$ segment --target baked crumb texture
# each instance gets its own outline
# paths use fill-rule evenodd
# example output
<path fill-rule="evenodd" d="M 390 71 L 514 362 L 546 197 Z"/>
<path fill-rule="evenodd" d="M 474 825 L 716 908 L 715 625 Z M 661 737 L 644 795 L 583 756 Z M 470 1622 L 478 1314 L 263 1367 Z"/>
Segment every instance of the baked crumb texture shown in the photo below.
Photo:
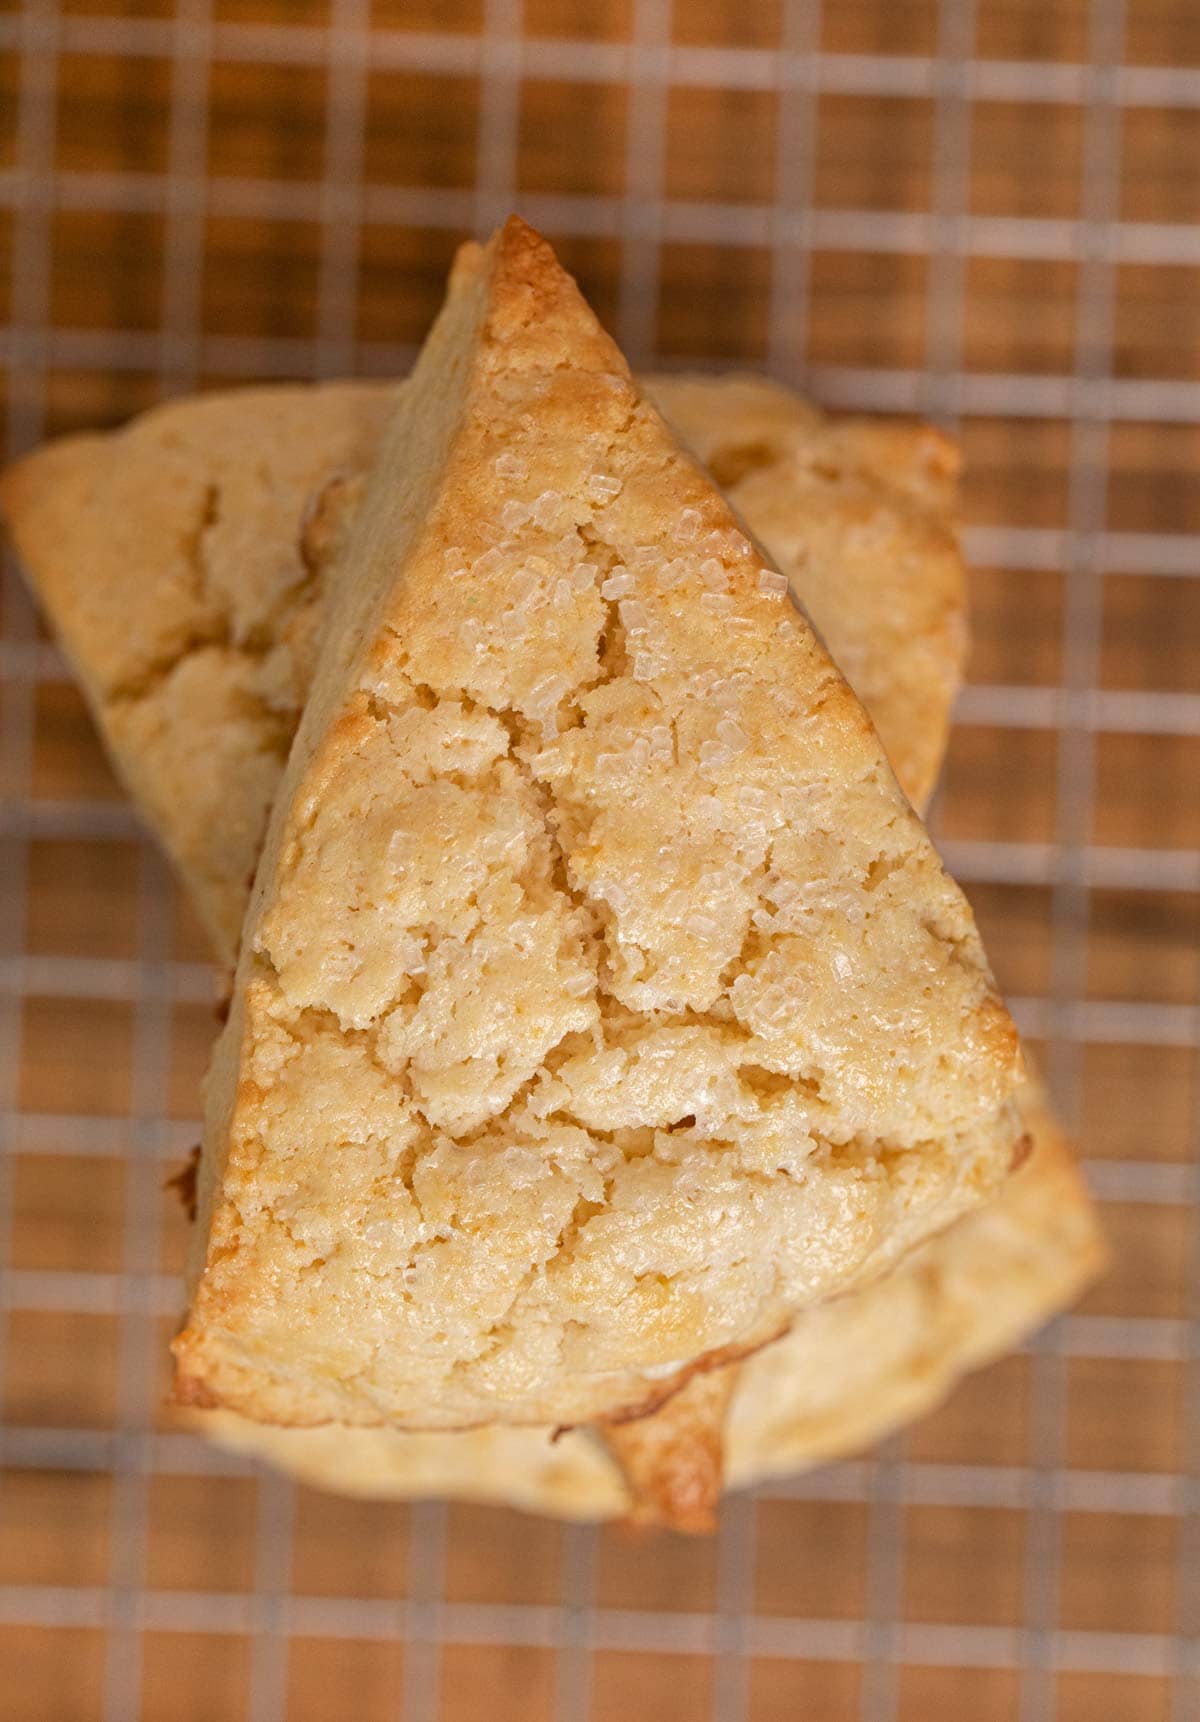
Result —
<path fill-rule="evenodd" d="M 934 1407 L 964 1373 L 1001 1355 L 1075 1297 L 1101 1271 L 1105 1259 L 1094 1212 L 1070 1148 L 1034 1085 L 1025 1085 L 1020 1104 L 1035 1146 L 1029 1161 L 989 1203 L 913 1254 L 886 1279 L 802 1313 L 787 1336 L 741 1365 L 725 1425 L 725 1477 L 733 1486 L 748 1486 L 860 1450 Z M 672 1417 L 673 1448 L 653 1459 L 640 1451 L 632 1465 L 648 1483 L 636 1496 L 615 1461 L 585 1429 L 551 1440 L 551 1431 L 498 1427 L 437 1435 L 364 1428 L 287 1429 L 256 1423 L 228 1412 L 191 1413 L 194 1422 L 219 1443 L 266 1459 L 319 1486 L 370 1497 L 399 1498 L 440 1495 L 496 1502 L 568 1518 L 601 1519 L 630 1515 L 694 1527 L 698 1494 L 702 1524 L 711 1477 L 703 1431 L 714 1426 L 710 1406 L 694 1406 L 682 1435 Z M 658 1425 L 705 1379 L 719 1384 L 728 1370 L 697 1380 L 640 1429 Z"/>
<path fill-rule="evenodd" d="M 169 403 L 115 433 L 70 437 L 34 453 L 0 476 L 0 508 L 27 571 L 83 685 L 110 755 L 183 875 L 222 960 L 232 968 L 267 820 L 311 679 L 331 568 L 346 541 L 401 384 L 337 383 L 245 389 Z M 784 573 L 872 717 L 902 786 L 918 808 L 933 788 L 965 655 L 965 577 L 955 537 L 957 459 L 952 443 L 928 426 L 827 418 L 765 378 L 650 378 L 645 386 L 684 440 L 701 456 Z"/>
<path fill-rule="evenodd" d="M 267 834 L 228 1021 L 210 1074 L 192 1308 L 176 1346 L 180 1397 L 287 1424 L 351 1423 L 454 1428 L 490 1421 L 574 1423 L 653 1407 L 706 1360 L 750 1352 L 777 1335 L 796 1311 L 878 1273 L 997 1187 L 1018 1141 L 1016 1033 L 994 993 L 969 912 L 896 784 L 869 721 L 770 566 L 700 468 L 683 453 L 543 241 L 515 220 L 486 251 L 463 248 L 445 307 L 398 407 L 337 577 L 317 672 Z"/>

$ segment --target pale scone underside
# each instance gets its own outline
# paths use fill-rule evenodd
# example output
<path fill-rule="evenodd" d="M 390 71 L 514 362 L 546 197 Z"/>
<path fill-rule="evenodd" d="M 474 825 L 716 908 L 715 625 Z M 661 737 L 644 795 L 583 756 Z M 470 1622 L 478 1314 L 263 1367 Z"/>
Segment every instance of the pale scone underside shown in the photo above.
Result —
<path fill-rule="evenodd" d="M 185 1390 L 272 1420 L 459 1425 L 486 1420 L 575 1422 L 651 1404 L 699 1360 L 771 1339 L 798 1309 L 881 1270 L 995 1188 L 1015 1145 L 1015 1036 L 990 984 L 969 913 L 896 785 L 870 725 L 809 627 L 699 468 L 684 456 L 543 244 L 514 223 L 488 254 L 466 258 L 374 471 L 260 869 L 231 1015 L 213 1073 L 201 1190 L 203 1251 L 190 1320 L 176 1346 Z"/>

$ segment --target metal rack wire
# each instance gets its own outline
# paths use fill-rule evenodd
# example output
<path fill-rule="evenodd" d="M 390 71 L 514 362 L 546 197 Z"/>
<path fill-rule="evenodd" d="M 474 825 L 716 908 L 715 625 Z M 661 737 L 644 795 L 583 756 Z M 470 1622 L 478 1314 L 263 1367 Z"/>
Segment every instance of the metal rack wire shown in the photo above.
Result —
<path fill-rule="evenodd" d="M 1118 332 L 1130 270 L 1147 272 L 1162 305 L 1200 270 L 1200 170 L 1186 164 L 1200 110 L 1200 29 L 1186 0 L 1101 0 L 1062 9 L 981 0 L 735 9 L 716 0 L 559 6 L 514 0 L 413 7 L 356 0 L 127 6 L 120 16 L 36 0 L 0 15 L 0 64 L 10 78 L 12 131 L 0 156 L 0 236 L 12 263 L 4 323 L 8 453 L 90 416 L 219 379 L 389 371 L 408 363 L 413 335 L 363 335 L 364 248 L 393 234 L 421 234 L 422 257 L 518 208 L 557 241 L 588 247 L 600 287 L 612 256 L 612 320 L 635 363 L 662 356 L 667 260 L 702 256 L 754 330 L 714 312 L 678 363 L 760 362 L 836 407 L 915 411 L 1030 438 L 1001 489 L 976 492 L 966 548 L 980 569 L 1000 571 L 1003 606 L 980 621 L 997 663 L 1017 662 L 1007 618 L 1053 596 L 1057 660 L 1050 677 L 976 682 L 959 708 L 964 733 L 993 740 L 950 770 L 938 831 L 951 866 L 976 894 L 1024 1031 L 1035 1040 L 1134 1271 L 972 1386 L 940 1418 L 875 1454 L 727 1503 L 715 1548 L 627 1547 L 613 1532 L 529 1527 L 486 1509 L 328 1504 L 158 1423 L 162 1341 L 179 1299 L 161 1176 L 195 1137 L 180 1073 L 199 1040 L 212 979 L 162 866 L 115 793 L 12 567 L 3 584 L 0 1032 L 0 1328 L 8 1420 L 0 1436 L 0 1652 L 19 1717 L 324 1716 L 350 1690 L 356 1715 L 456 1722 L 499 1713 L 603 1721 L 637 1704 L 654 1717 L 919 1716 L 1183 1718 L 1200 1714 L 1200 1244 L 1196 1111 L 1200 1082 L 1200 649 L 1178 661 L 1152 606 L 1132 598 L 1126 637 L 1108 614 L 1113 586 L 1149 581 L 1183 635 L 1200 617 L 1200 324 L 1194 292 L 1167 362 L 1125 364 Z M 458 185 L 396 180 L 368 158 L 381 74 L 464 80 L 473 94 L 474 168 Z M 236 327 L 206 300 L 215 216 L 261 235 L 280 222 L 307 236 L 312 308 L 306 333 Z M 973 263 L 1069 271 L 1069 325 L 1057 366 L 983 365 L 971 353 Z M 977 190 L 975 140 L 982 111 L 1051 114 L 1077 142 L 1075 207 L 996 208 Z M 524 171 L 528 90 L 618 91 L 624 127 L 606 142 L 621 189 L 531 188 Z M 61 220 L 93 220 L 104 265 L 106 222 L 151 222 L 160 254 L 156 319 L 63 315 Z M 268 94 L 297 69 L 315 75 L 317 95 L 270 97 L 320 139 L 320 173 L 213 168 L 214 70 L 232 66 Z M 814 261 L 833 254 L 919 268 L 910 356 L 882 363 L 867 330 L 820 345 L 836 294 L 815 278 Z M 709 91 L 750 101 L 769 119 L 768 196 L 732 198 L 708 156 L 677 172 L 690 104 Z M 859 198 L 853 137 L 840 171 L 827 158 L 846 106 L 919 115 L 928 146 L 918 193 Z M 63 93 L 99 114 L 99 68 L 117 67 L 117 115 L 154 67 L 167 93 L 144 161 L 62 158 Z M 53 1233 L 38 1165 L 54 1161 L 110 1179 L 112 1208 L 71 1234 L 109 1237 L 102 1264 Z M 1026 783 L 996 777 L 997 749 L 1039 737 L 1047 812 Z M 1043 426 L 1062 442 L 1061 508 L 1030 506 Z M 87 858 L 74 897 L 40 860 L 53 845 Z M 1150 175 L 1174 160 L 1183 186 L 1143 210 Z M 1149 499 L 1113 506 L 1126 461 Z M 215 1486 L 242 1516 L 224 1551 Z M 69 928 L 100 921 L 124 934 L 70 943 Z M 1154 759 L 1174 786 L 1164 813 Z M 1056 170 L 1031 147 L 1025 167 Z"/>

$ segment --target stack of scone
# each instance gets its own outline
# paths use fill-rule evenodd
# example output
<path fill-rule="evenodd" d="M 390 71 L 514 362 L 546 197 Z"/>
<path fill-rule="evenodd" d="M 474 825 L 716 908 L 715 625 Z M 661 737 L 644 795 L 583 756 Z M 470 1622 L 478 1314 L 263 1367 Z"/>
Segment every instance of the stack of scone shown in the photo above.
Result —
<path fill-rule="evenodd" d="M 827 420 L 778 386 L 745 378 L 637 381 L 543 241 L 515 219 L 485 248 L 462 248 L 443 310 L 407 383 L 269 388 L 170 404 L 114 435 L 68 438 L 8 472 L 0 496 L 12 536 L 76 669 L 116 764 L 173 858 L 234 980 L 207 1084 L 188 1313 L 175 1343 L 177 1399 L 218 1438 L 335 1489 L 378 1495 L 456 1494 L 583 1518 L 622 1515 L 705 1529 L 721 1491 L 852 1449 L 913 1414 L 1066 1302 L 1097 1268 L 1101 1246 L 1070 1152 L 1029 1081 L 964 898 L 945 874 L 917 816 L 938 773 L 965 646 L 954 449 L 935 430 Z"/>

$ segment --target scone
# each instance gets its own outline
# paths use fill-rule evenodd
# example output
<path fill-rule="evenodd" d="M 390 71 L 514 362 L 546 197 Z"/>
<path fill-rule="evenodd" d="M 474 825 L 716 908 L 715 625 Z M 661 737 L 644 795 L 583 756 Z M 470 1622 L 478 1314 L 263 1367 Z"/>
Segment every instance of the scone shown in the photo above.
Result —
<path fill-rule="evenodd" d="M 963 1374 L 1005 1353 L 1054 1312 L 1070 1303 L 1097 1274 L 1105 1259 L 1093 1210 L 1066 1141 L 1035 1086 L 1025 1088 L 1021 1103 L 1034 1143 L 1030 1158 L 994 1200 L 902 1263 L 888 1279 L 804 1313 L 787 1336 L 743 1364 L 725 1430 L 725 1482 L 732 1487 L 751 1486 L 859 1450 L 936 1405 Z M 605 1445 L 591 1432 L 499 1428 L 435 1435 L 380 1429 L 283 1429 L 212 1411 L 201 1425 L 221 1444 L 279 1465 L 305 1481 L 334 1491 L 380 1498 L 443 1496 L 494 1502 L 566 1518 L 605 1519 L 643 1511 Z"/>
<path fill-rule="evenodd" d="M 241 575 L 266 594 L 275 632 L 258 642 L 262 663 L 299 635 L 298 618 L 318 618 L 324 565 L 352 516 L 359 464 L 374 452 L 392 385 L 350 384 L 241 390 L 158 408 L 115 436 L 76 437 L 31 456 L 1 481 L 11 529 L 105 725 L 105 689 L 121 684 L 141 634 L 157 620 L 164 648 L 178 622 L 180 565 L 196 500 L 211 492 L 222 528 L 201 538 L 204 584 L 233 602 Z M 918 806 L 939 767 L 949 696 L 961 665 L 963 584 L 953 539 L 955 465 L 952 444 L 926 428 L 824 419 L 780 387 L 758 378 L 649 379 L 648 384 L 678 429 L 733 491 L 744 513 L 794 580 L 840 662 L 854 661 L 860 697 L 863 662 L 879 666 L 867 705 L 896 759 L 929 761 L 924 780 L 897 772 Z M 749 1395 L 735 1394 L 731 1460 L 740 1481 L 849 1448 L 942 1393 L 964 1369 L 1005 1346 L 1069 1299 L 1095 1270 L 1099 1249 L 1093 1213 L 1059 1136 L 1031 1110 L 1032 1160 L 976 1219 L 970 1216 L 887 1282 L 919 1320 L 887 1329 L 891 1343 L 826 1367 L 827 1353 L 884 1302 L 871 1288 L 803 1317 L 791 1336 L 743 1367 Z M 268 1457 L 329 1488 L 374 1494 L 458 1493 L 576 1517 L 631 1510 L 635 1503 L 599 1443 L 578 1431 L 552 1444 L 548 1432 L 514 1429 L 423 1435 L 380 1430 L 282 1430 L 212 1411 L 190 1415 L 218 1440 Z M 256 773 L 239 770 L 221 700 L 237 692 L 241 653 L 198 648 L 197 688 L 216 691 L 213 714 L 195 709 L 186 650 L 141 700 L 115 701 L 117 764 L 134 783 L 161 781 L 172 792 L 149 809 L 200 905 L 219 898 L 204 862 L 214 806 L 234 815 L 235 830 L 254 830 L 245 803 Z M 910 644 L 941 649 L 929 665 L 939 698 L 923 700 L 910 668 Z M 231 727 L 246 760 L 282 767 L 258 746 L 252 707 Z M 226 874 L 224 926 L 241 923 L 249 870 Z M 140 715 L 162 770 L 146 769 L 137 728 L 120 720 Z M 894 589 L 901 616 L 894 642 L 877 644 Z M 925 1310 L 900 1287 L 914 1273 L 935 1302 Z M 287 723 L 303 690 L 275 701 L 271 720 Z M 763 1405 L 787 1409 L 756 1437 Z M 774 518 L 788 529 L 782 543 L 763 525 Z M 972 1270 L 931 1273 L 925 1259 Z M 303 534 L 297 524 L 306 492 L 310 498 Z M 796 513 L 784 505 L 800 481 Z M 952 1291 L 974 1286 L 975 1302 Z"/>
<path fill-rule="evenodd" d="M 209 1076 L 189 1314 L 174 1344 L 180 1398 L 282 1424 L 460 1428 L 488 1422 L 574 1424 L 650 1411 L 698 1372 L 750 1354 L 783 1332 L 798 1311 L 873 1278 L 995 1190 L 1017 1153 L 1019 1052 L 965 904 L 896 783 L 870 723 L 801 612 L 702 470 L 684 453 L 543 241 L 514 219 L 487 249 L 463 248 L 441 313 L 384 440 L 337 582 L 311 691 L 276 801 L 249 909 L 229 1014 Z"/>
<path fill-rule="evenodd" d="M 352 456 L 377 439 L 390 384 L 252 389 L 171 404 L 113 436 L 76 437 L 30 457 L 3 480 L 11 526 L 97 706 L 119 766 L 142 789 L 191 890 L 229 943 L 248 892 L 246 856 L 265 811 L 263 777 L 275 767 L 277 737 L 306 686 L 320 618 L 324 568 L 349 530 L 363 485 Z M 963 574 L 955 537 L 957 454 L 932 427 L 830 419 L 761 377 L 649 378 L 647 385 L 684 437 L 723 477 L 808 601 L 826 638 L 871 688 L 869 706 L 910 797 L 921 806 L 936 776 L 963 652 Z M 736 1388 L 732 1366 L 691 1383 L 658 1416 L 610 1426 L 605 1434 L 649 1512 L 672 1520 L 708 1518 L 721 1484 L 720 1409 Z M 232 605 L 245 636 L 247 615 L 271 613 L 271 629 L 256 625 L 256 652 L 206 643 L 179 650 L 180 592 L 235 594 L 240 560 L 252 550 L 249 599 Z M 145 616 L 161 615 L 162 672 L 108 702 L 103 690 L 123 683 L 114 652 L 144 653 Z M 182 530 L 200 497 L 212 524 L 201 540 Z M 269 674 L 271 706 L 246 700 L 247 679 Z M 203 582 L 177 577 L 184 551 L 202 560 Z M 180 511 L 174 520 L 159 503 L 164 477 Z M 124 507 L 115 515 L 106 505 L 115 474 Z M 311 486 L 300 527 L 301 477 Z M 933 696 L 912 695 L 923 672 Z M 138 628 L 120 626 L 126 609 L 137 612 Z"/>
<path fill-rule="evenodd" d="M 400 384 L 348 383 L 251 388 L 178 401 L 150 411 L 117 433 L 72 436 L 36 452 L 0 476 L 0 504 L 14 543 L 79 677 L 113 761 L 185 880 L 223 961 L 232 966 L 269 812 L 309 683 L 322 618 L 326 568 L 349 528 Z M 649 379 L 646 386 L 684 439 L 728 479 L 730 499 L 791 581 L 835 659 L 869 710 L 908 797 L 919 807 L 932 789 L 965 654 L 965 580 L 954 532 L 956 456 L 952 443 L 931 427 L 826 418 L 765 378 Z"/>

